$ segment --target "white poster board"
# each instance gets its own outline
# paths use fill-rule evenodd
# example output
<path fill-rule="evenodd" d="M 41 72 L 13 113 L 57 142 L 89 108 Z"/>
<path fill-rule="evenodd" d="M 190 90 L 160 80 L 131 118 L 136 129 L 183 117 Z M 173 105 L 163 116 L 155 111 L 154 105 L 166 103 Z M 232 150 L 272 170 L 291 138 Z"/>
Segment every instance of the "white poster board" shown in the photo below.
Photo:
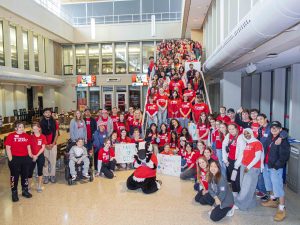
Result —
<path fill-rule="evenodd" d="M 193 141 L 197 141 L 199 139 L 198 135 L 199 137 L 197 130 L 197 125 L 194 123 L 190 122 L 188 125 L 188 129 L 189 133 L 191 136 Z"/>
<path fill-rule="evenodd" d="M 185 64 L 185 70 L 186 72 L 190 70 L 189 65 L 192 64 L 193 64 L 193 68 L 198 71 L 201 71 L 201 62 L 197 61 L 186 61 Z"/>
<path fill-rule="evenodd" d="M 176 156 L 159 154 L 157 155 L 158 163 L 157 172 L 162 174 L 174 176 L 180 177 L 181 169 L 181 156 Z"/>
<path fill-rule="evenodd" d="M 134 160 L 134 156 L 137 152 L 136 148 L 136 144 L 134 143 L 130 144 L 115 144 L 115 155 L 117 163 L 132 163 Z"/>

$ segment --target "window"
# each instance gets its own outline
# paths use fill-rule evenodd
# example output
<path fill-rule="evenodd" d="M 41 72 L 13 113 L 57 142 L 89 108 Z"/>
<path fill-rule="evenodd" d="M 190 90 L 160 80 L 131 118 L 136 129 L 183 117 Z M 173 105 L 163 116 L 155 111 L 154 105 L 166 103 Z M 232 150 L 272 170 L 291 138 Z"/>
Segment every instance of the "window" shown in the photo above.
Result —
<path fill-rule="evenodd" d="M 142 58 L 143 64 L 143 73 L 147 73 L 148 71 L 149 57 L 152 56 L 154 57 L 154 42 L 143 42 L 143 60 Z"/>
<path fill-rule="evenodd" d="M 1 66 L 5 66 L 5 60 L 4 51 L 4 47 L 3 32 L 3 23 L 4 22 L 0 21 L 0 64 Z"/>
<path fill-rule="evenodd" d="M 14 68 L 18 68 L 18 62 L 17 45 L 17 38 L 16 27 L 14 26 L 10 26 L 10 38 L 11 54 L 11 66 Z"/>
<path fill-rule="evenodd" d="M 99 73 L 99 48 L 98 44 L 94 45 L 89 45 L 89 74 L 92 75 L 98 75 Z"/>
<path fill-rule="evenodd" d="M 74 58 L 73 54 L 73 50 L 72 46 L 64 46 L 63 49 L 63 64 L 64 72 L 63 70 L 64 75 L 73 75 L 73 56 Z"/>
<path fill-rule="evenodd" d="M 140 43 L 136 42 L 138 43 L 129 43 L 129 73 L 139 73 L 141 70 L 140 56 L 141 54 Z"/>
<path fill-rule="evenodd" d="M 126 44 L 124 43 L 117 43 L 115 46 L 115 73 L 118 74 L 125 74 L 126 72 Z"/>
<path fill-rule="evenodd" d="M 24 60 L 24 68 L 25 70 L 29 70 L 29 53 L 28 38 L 28 33 L 27 31 L 23 31 L 22 34 L 23 40 L 23 44 Z"/>
<path fill-rule="evenodd" d="M 133 86 L 129 86 L 129 106 L 132 107 L 137 108 L 141 108 L 141 104 L 140 99 L 141 96 L 140 87 Z"/>
<path fill-rule="evenodd" d="M 102 74 L 112 74 L 113 72 L 113 62 L 112 55 L 113 53 L 112 48 L 112 44 L 102 44 Z"/>
<path fill-rule="evenodd" d="M 75 53 L 76 51 L 76 74 L 79 75 L 86 75 L 86 54 L 85 45 L 78 45 L 74 48 L 76 48 Z"/>
<path fill-rule="evenodd" d="M 38 38 L 37 36 L 33 36 L 33 45 L 34 57 L 35 71 L 39 72 L 39 57 L 38 42 Z"/>

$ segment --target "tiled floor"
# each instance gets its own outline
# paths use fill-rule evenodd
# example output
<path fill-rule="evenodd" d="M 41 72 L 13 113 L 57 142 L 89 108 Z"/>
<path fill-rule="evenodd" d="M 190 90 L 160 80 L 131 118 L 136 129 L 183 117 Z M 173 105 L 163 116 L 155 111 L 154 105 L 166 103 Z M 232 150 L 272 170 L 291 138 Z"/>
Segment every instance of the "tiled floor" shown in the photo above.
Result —
<path fill-rule="evenodd" d="M 9 178 L 7 166 L 0 163 L 0 225 L 18 224 L 27 225 L 51 225 L 62 224 L 87 225 L 91 224 L 106 225 L 155 225 L 197 225 L 216 224 L 210 221 L 207 213 L 210 207 L 206 207 L 196 204 L 193 200 L 195 193 L 192 187 L 192 181 L 180 181 L 179 178 L 159 175 L 159 179 L 163 182 L 162 189 L 157 193 L 150 195 L 145 195 L 139 191 L 128 191 L 126 187 L 126 180 L 132 171 L 117 172 L 117 177 L 112 180 L 101 178 L 97 178 L 91 183 L 79 184 L 75 186 L 68 186 L 63 179 L 63 174 L 61 174 L 57 184 L 51 184 L 45 185 L 44 192 L 39 194 L 33 191 L 33 199 L 24 199 L 21 195 L 19 203 L 11 203 L 9 186 L 8 182 Z M 267 225 L 276 224 L 272 219 L 275 209 L 264 208 L 260 206 L 248 212 L 238 212 L 232 217 L 223 220 L 217 224 L 251 225 Z M 300 196 L 288 190 L 287 191 L 287 202 L 288 218 L 281 224 L 294 225 L 300 225 Z"/>

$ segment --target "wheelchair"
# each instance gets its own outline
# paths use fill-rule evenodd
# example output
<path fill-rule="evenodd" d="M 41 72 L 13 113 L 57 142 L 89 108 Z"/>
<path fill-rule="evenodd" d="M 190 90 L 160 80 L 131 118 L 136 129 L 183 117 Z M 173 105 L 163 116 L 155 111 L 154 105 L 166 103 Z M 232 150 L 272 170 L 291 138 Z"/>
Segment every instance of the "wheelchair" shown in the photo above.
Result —
<path fill-rule="evenodd" d="M 73 185 L 78 183 L 76 182 L 84 183 L 88 182 L 92 182 L 94 179 L 93 168 L 92 170 L 93 162 L 93 157 L 88 155 L 90 163 L 88 173 L 90 177 L 87 180 L 83 175 L 83 162 L 80 164 L 75 164 L 75 168 L 77 175 L 76 179 L 72 181 L 72 177 L 70 173 L 69 162 L 69 150 L 72 148 L 68 146 L 67 148 L 67 152 L 66 150 L 64 159 L 65 171 L 65 179 L 68 185 Z"/>

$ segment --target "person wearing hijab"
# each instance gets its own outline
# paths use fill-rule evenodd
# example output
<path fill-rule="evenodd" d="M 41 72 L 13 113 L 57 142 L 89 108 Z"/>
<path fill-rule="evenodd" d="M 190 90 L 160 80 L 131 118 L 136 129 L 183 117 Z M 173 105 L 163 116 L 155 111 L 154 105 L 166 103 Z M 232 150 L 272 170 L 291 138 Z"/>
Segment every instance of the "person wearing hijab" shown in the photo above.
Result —
<path fill-rule="evenodd" d="M 240 182 L 241 188 L 239 193 L 235 199 L 235 205 L 233 209 L 247 210 L 256 207 L 256 199 L 255 192 L 259 174 L 261 171 L 263 159 L 262 157 L 263 147 L 261 143 L 254 136 L 253 129 L 247 128 L 244 129 L 242 137 L 246 143 L 246 145 L 243 151 L 242 157 L 238 157 L 237 161 L 241 161 L 240 174 Z"/>

